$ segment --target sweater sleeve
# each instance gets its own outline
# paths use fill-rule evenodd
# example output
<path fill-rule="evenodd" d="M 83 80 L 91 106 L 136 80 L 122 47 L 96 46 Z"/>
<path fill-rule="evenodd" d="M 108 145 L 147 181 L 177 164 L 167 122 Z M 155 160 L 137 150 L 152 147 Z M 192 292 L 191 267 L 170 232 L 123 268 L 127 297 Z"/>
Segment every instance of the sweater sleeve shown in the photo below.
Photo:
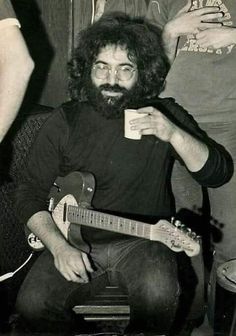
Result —
<path fill-rule="evenodd" d="M 208 158 L 205 164 L 202 169 L 197 172 L 189 172 L 196 181 L 203 186 L 214 188 L 218 187 L 228 182 L 231 178 L 234 172 L 234 167 L 232 158 L 228 152 L 226 151 L 224 147 L 216 143 L 211 145 L 208 141 L 209 154 Z"/>
<path fill-rule="evenodd" d="M 50 118 L 46 122 L 41 129 L 30 151 L 28 158 L 28 164 L 23 179 L 17 188 L 16 193 L 15 202 L 16 212 L 21 222 L 25 224 L 32 215 L 40 211 L 47 210 L 47 200 L 49 192 L 57 176 L 60 176 L 60 165 L 63 159 L 63 155 L 64 149 L 68 140 L 68 126 L 62 109 L 60 108 L 54 112 Z"/>
<path fill-rule="evenodd" d="M 171 98 L 162 99 L 161 105 L 164 109 L 163 112 L 166 113 L 169 118 L 180 127 L 193 136 L 204 143 L 208 146 L 209 152 L 208 158 L 205 164 L 199 171 L 195 172 L 189 172 L 196 181 L 203 186 L 215 188 L 220 186 L 228 182 L 232 176 L 234 171 L 234 167 L 233 160 L 230 154 L 223 146 L 212 139 L 200 128 L 194 118 Z M 173 149 L 173 153 L 174 157 L 180 161 L 182 160 Z"/>

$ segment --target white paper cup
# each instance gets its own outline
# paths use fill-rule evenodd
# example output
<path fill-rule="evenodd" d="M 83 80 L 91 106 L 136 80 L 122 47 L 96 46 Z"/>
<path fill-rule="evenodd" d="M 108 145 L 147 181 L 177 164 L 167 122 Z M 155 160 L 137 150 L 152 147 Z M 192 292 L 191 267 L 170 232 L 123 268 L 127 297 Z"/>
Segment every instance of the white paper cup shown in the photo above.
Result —
<path fill-rule="evenodd" d="M 132 125 L 130 123 L 131 120 L 144 117 L 148 113 L 139 113 L 134 109 L 125 109 L 124 112 L 124 137 L 135 140 L 140 140 L 142 135 L 141 135 L 139 130 L 133 130 L 131 129 Z"/>

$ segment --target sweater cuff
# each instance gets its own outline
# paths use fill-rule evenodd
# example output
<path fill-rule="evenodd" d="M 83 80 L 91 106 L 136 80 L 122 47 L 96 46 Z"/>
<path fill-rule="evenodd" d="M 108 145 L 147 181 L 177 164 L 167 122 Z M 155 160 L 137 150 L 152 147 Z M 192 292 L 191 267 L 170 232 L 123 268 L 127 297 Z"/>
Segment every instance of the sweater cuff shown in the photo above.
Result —
<path fill-rule="evenodd" d="M 223 157 L 219 149 L 214 146 L 210 146 L 208 147 L 209 151 L 209 155 L 207 160 L 205 164 L 199 171 L 195 172 L 190 172 L 190 173 L 195 180 L 202 186 L 215 188 L 220 186 L 227 182 L 231 177 L 232 176 L 230 166 L 231 164 L 224 155 Z"/>

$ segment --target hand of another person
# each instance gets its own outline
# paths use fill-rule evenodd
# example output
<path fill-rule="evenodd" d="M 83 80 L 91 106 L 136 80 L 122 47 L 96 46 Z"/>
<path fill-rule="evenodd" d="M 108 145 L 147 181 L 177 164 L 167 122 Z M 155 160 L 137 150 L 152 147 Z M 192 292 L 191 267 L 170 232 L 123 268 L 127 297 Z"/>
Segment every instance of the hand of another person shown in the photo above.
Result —
<path fill-rule="evenodd" d="M 196 35 L 197 42 L 199 46 L 203 48 L 207 48 L 209 47 L 215 49 L 223 48 L 236 43 L 236 28 L 235 28 L 223 26 L 222 27 L 209 29 L 202 31 L 197 34 Z"/>
<path fill-rule="evenodd" d="M 175 124 L 170 121 L 165 115 L 155 108 L 151 106 L 146 107 L 142 108 L 136 110 L 136 112 L 141 113 L 147 113 L 147 115 L 141 118 L 131 120 L 130 122 L 132 131 L 133 130 L 139 130 L 142 135 L 154 135 L 163 141 L 168 142 L 170 142 L 173 135 L 178 128 Z"/>
<path fill-rule="evenodd" d="M 166 32 L 174 37 L 177 37 L 183 35 L 191 34 L 195 34 L 204 29 L 221 27 L 223 23 L 219 22 L 214 22 L 215 19 L 219 19 L 223 17 L 223 13 L 220 11 L 219 7 L 211 6 L 190 11 L 189 10 L 191 5 L 191 1 L 188 1 L 187 5 L 182 8 L 176 15 L 172 20 L 167 23 L 164 29 Z"/>
<path fill-rule="evenodd" d="M 54 255 L 54 260 L 55 266 L 62 275 L 69 281 L 80 283 L 88 283 L 89 279 L 87 272 L 91 273 L 93 271 L 87 254 L 67 244 L 62 247 L 58 249 L 58 250 Z"/>

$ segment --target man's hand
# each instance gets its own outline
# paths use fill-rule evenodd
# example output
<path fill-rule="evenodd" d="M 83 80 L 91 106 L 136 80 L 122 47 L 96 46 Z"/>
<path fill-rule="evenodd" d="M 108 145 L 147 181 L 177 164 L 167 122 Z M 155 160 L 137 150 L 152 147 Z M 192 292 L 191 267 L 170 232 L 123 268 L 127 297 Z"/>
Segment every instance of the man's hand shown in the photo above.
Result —
<path fill-rule="evenodd" d="M 174 133 L 177 129 L 177 126 L 170 121 L 165 115 L 155 108 L 151 106 L 146 107 L 142 108 L 135 110 L 139 113 L 147 113 L 147 116 L 141 117 L 143 118 L 134 119 L 130 121 L 131 127 L 131 129 L 135 130 L 139 130 L 142 135 L 154 135 L 163 141 L 168 142 L 170 142 L 172 137 Z"/>
<path fill-rule="evenodd" d="M 203 31 L 202 31 L 197 34 L 196 35 L 197 42 L 199 46 L 203 48 L 207 48 L 209 47 L 215 49 L 223 48 L 236 43 L 236 28 L 235 28 L 223 26 L 219 28 L 208 29 Z"/>
<path fill-rule="evenodd" d="M 142 113 L 148 113 L 147 116 L 141 118 L 135 119 L 130 121 L 131 129 L 139 130 L 142 135 L 154 135 L 163 141 L 170 143 L 171 145 L 183 160 L 186 166 L 191 172 L 195 172 L 200 170 L 205 164 L 209 155 L 209 151 L 207 145 L 202 142 L 176 125 L 171 121 L 162 113 L 158 110 L 153 107 L 147 107 L 138 109 L 137 112 Z"/>
<path fill-rule="evenodd" d="M 214 20 L 223 18 L 223 14 L 217 6 L 211 6 L 191 11 L 190 12 L 191 4 L 191 0 L 188 0 L 186 5 L 178 12 L 174 18 L 167 22 L 163 29 L 162 36 L 166 53 L 171 64 L 173 62 L 176 55 L 177 50 L 178 38 L 183 35 L 193 34 L 197 34 L 202 30 L 212 28 L 218 28 L 222 26 L 222 22 L 214 22 Z"/>
<path fill-rule="evenodd" d="M 87 254 L 86 254 L 71 246 L 67 243 L 68 244 L 64 244 L 54 252 L 54 260 L 55 266 L 62 275 L 69 281 L 80 283 L 88 283 L 89 279 L 87 272 L 91 273 L 93 270 L 89 260 Z"/>
<path fill-rule="evenodd" d="M 168 22 L 164 28 L 165 34 L 173 37 L 171 38 L 176 38 L 182 35 L 192 34 L 196 34 L 200 31 L 206 29 L 213 28 L 217 28 L 222 26 L 222 22 L 214 22 L 215 19 L 223 18 L 223 14 L 220 10 L 219 7 L 211 6 L 191 11 L 189 11 L 189 5 L 187 5 L 181 9 L 172 20 Z"/>

